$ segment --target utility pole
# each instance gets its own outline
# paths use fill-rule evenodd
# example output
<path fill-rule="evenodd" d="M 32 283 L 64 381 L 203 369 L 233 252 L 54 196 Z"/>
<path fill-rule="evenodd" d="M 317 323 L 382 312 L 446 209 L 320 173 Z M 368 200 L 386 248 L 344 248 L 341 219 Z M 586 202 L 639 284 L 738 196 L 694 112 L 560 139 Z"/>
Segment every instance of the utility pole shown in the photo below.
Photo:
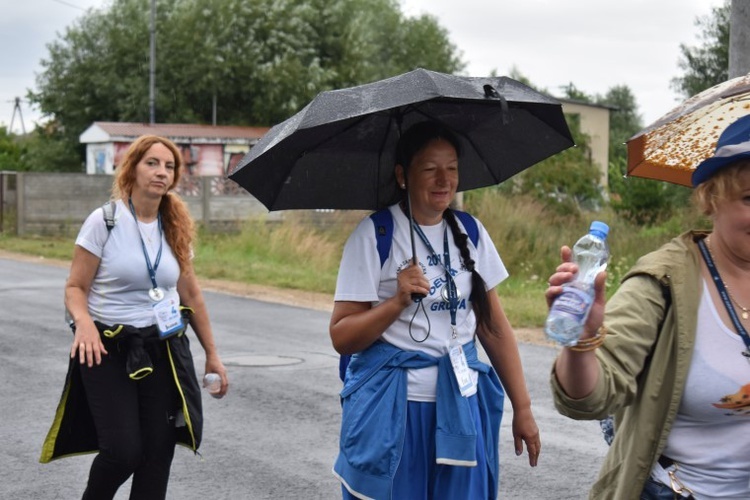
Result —
<path fill-rule="evenodd" d="M 14 101 L 14 107 L 13 112 L 8 131 L 10 133 L 13 129 L 14 120 L 17 112 L 18 113 L 21 125 L 22 132 L 25 136 L 26 132 L 25 127 L 21 111 L 20 102 L 20 98 L 16 97 Z"/>
<path fill-rule="evenodd" d="M 155 73 L 156 63 L 155 30 L 156 0 L 151 0 L 150 27 L 150 64 L 149 79 L 150 83 L 149 88 L 149 100 L 150 120 L 150 124 L 155 124 Z"/>
<path fill-rule="evenodd" d="M 745 75 L 750 73 L 750 0 L 731 0 L 730 17 L 729 56 L 729 79 Z"/>

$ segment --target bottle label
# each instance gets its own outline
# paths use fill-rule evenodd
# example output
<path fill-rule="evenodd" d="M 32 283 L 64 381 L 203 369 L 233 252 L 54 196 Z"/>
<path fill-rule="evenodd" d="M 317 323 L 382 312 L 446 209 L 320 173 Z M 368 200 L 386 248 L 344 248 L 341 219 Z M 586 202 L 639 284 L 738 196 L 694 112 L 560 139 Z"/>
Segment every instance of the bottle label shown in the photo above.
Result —
<path fill-rule="evenodd" d="M 571 286 L 565 288 L 563 292 L 553 303 L 549 314 L 561 315 L 565 315 L 574 319 L 581 324 L 584 322 L 593 299 L 587 291 Z"/>

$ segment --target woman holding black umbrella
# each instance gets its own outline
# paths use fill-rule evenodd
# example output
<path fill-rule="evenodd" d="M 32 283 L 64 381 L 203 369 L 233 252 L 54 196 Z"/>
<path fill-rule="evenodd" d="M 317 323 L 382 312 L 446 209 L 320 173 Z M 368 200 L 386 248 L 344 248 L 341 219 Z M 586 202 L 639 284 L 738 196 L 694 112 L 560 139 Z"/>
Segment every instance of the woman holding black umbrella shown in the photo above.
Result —
<path fill-rule="evenodd" d="M 346 243 L 340 269 L 330 330 L 333 345 L 340 354 L 353 354 L 342 393 L 343 414 L 339 456 L 333 471 L 341 479 L 344 498 L 497 498 L 499 428 L 505 391 L 513 405 L 513 430 L 516 454 L 521 455 L 525 442 L 531 467 L 536 465 L 541 447 L 514 335 L 494 288 L 509 275 L 485 229 L 476 219 L 459 218 L 449 207 L 458 187 L 460 148 L 454 134 L 434 122 L 422 122 L 405 131 L 398 145 L 396 175 L 404 201 L 385 210 L 388 223 L 374 227 L 372 221 L 364 219 Z M 481 342 L 491 362 L 492 368 L 477 359 L 476 337 Z M 387 258 L 380 260 L 378 238 L 390 238 Z M 409 211 L 417 238 L 412 239 Z M 476 231 L 476 242 L 466 234 Z"/>

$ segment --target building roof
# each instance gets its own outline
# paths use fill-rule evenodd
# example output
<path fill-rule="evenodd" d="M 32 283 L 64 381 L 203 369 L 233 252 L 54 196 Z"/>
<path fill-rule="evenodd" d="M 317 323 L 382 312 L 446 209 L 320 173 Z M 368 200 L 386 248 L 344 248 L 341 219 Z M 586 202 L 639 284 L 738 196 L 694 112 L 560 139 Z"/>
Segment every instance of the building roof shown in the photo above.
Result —
<path fill-rule="evenodd" d="M 595 108 L 607 109 L 611 111 L 619 110 L 618 107 L 605 104 L 597 104 L 581 100 L 575 99 L 562 98 L 556 97 L 557 100 L 564 104 L 568 104 L 584 106 L 588 107 Z"/>
<path fill-rule="evenodd" d="M 80 143 L 123 142 L 130 142 L 142 135 L 152 134 L 168 138 L 177 143 L 246 143 L 253 144 L 268 131 L 268 127 L 217 126 L 211 125 L 185 124 L 156 124 L 117 122 L 95 122 L 80 135 Z"/>

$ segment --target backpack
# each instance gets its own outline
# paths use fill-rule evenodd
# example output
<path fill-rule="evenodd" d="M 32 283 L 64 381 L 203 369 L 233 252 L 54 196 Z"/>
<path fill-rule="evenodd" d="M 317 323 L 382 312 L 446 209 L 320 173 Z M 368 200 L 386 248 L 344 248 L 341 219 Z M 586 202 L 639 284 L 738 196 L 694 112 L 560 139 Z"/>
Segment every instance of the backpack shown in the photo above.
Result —
<path fill-rule="evenodd" d="M 381 269 L 389 255 L 392 244 L 394 223 L 392 215 L 389 208 L 384 208 L 370 215 L 375 231 L 377 248 L 380 260 Z M 476 248 L 478 247 L 479 233 L 476 220 L 469 214 L 465 212 L 457 210 L 453 210 L 454 215 L 461 221 L 467 233 L 467 235 Z M 341 380 L 344 381 L 346 370 L 352 355 L 341 355 L 339 362 L 339 375 Z"/>

